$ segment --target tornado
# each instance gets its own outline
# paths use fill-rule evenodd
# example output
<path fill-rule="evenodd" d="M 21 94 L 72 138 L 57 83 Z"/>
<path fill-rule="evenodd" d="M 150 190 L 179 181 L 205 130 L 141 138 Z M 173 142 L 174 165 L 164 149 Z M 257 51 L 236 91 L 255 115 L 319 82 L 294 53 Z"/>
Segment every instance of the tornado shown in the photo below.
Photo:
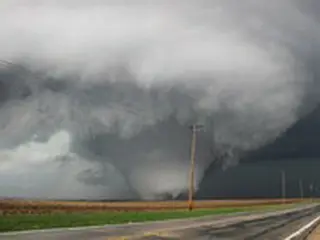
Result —
<path fill-rule="evenodd" d="M 87 199 L 157 199 L 168 195 L 175 197 L 187 190 L 190 158 L 191 124 L 203 124 L 204 130 L 198 133 L 196 155 L 196 186 L 200 182 L 206 169 L 214 162 L 223 168 L 237 164 L 242 154 L 255 150 L 273 141 L 303 116 L 313 110 L 319 102 L 320 19 L 320 2 L 313 0 L 252 1 L 218 0 L 151 1 L 133 0 L 129 2 L 90 0 L 59 0 L 53 1 L 21 0 L 2 0 L 0 7 L 0 193 L 6 196 L 40 198 Z"/>

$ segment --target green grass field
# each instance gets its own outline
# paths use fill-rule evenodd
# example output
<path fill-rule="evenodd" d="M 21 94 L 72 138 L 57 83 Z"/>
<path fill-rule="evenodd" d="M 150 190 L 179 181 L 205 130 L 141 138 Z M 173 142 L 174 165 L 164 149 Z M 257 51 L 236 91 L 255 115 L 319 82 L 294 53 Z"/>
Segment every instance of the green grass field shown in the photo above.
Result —
<path fill-rule="evenodd" d="M 78 213 L 57 213 L 38 215 L 14 215 L 0 216 L 0 231 L 2 232 L 24 230 L 41 229 L 52 228 L 69 227 L 90 226 L 94 225 L 117 224 L 133 222 L 139 222 L 174 219 L 179 219 L 212 215 L 243 212 L 248 211 L 261 211 L 272 210 L 291 207 L 297 204 L 289 204 L 285 205 L 272 205 L 264 206 L 246 207 L 234 208 L 204 209 L 195 210 L 190 212 L 185 210 L 153 212 L 112 212 Z"/>

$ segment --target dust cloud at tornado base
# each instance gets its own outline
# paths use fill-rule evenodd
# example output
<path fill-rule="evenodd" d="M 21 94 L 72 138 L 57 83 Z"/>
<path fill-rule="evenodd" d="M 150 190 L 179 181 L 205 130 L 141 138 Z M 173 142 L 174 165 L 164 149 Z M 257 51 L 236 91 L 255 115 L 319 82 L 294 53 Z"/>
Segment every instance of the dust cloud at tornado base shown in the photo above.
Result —
<path fill-rule="evenodd" d="M 237 163 L 239 154 L 259 147 L 273 140 L 318 103 L 317 83 L 319 55 L 320 32 L 317 26 L 319 3 L 310 0 L 302 1 L 260 2 L 245 0 L 240 3 L 234 0 L 214 1 L 132 1 L 128 4 L 109 1 L 3 1 L 0 7 L 0 58 L 15 64 L 1 64 L 0 71 L 0 195 L 11 196 L 66 198 L 135 198 L 152 199 L 163 193 L 169 193 L 175 196 L 187 189 L 189 160 L 190 131 L 187 127 L 193 123 L 203 123 L 206 127 L 205 132 L 199 133 L 197 153 L 197 182 L 201 181 L 204 171 L 212 162 L 222 158 L 221 166 L 225 167 Z"/>

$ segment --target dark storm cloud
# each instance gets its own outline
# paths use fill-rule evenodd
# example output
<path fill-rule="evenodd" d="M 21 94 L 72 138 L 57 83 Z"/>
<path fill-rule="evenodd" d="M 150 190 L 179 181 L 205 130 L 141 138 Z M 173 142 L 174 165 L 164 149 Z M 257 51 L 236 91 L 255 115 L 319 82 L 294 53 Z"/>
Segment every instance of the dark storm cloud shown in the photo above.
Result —
<path fill-rule="evenodd" d="M 297 198 L 301 197 L 301 189 L 298 182 L 301 181 L 303 187 L 304 197 L 316 196 L 320 196 L 320 181 L 318 171 L 320 164 L 317 158 L 311 159 L 304 158 L 296 161 L 287 159 L 277 159 L 276 161 L 252 162 L 250 164 L 242 163 L 233 168 L 230 168 L 225 171 L 216 170 L 213 174 L 206 176 L 201 184 L 200 189 L 197 194 L 199 198 L 215 199 L 242 198 L 281 198 L 282 194 L 281 171 L 285 171 L 286 195 L 287 198 Z M 314 191 L 310 191 L 310 185 L 314 186 Z M 254 179 L 254 184 L 252 184 L 252 179 Z"/>
<path fill-rule="evenodd" d="M 307 102 L 310 109 L 317 103 L 317 68 L 319 39 L 318 20 L 313 1 L 285 1 L 271 3 L 266 1 L 200 1 L 132 1 L 128 4 L 109 1 L 4 1 L 0 7 L 0 58 L 29 70 L 15 70 L 13 66 L 1 67 L 0 151 L 1 157 L 0 170 L 7 173 L 0 176 L 3 187 L 13 183 L 8 175 L 23 179 L 31 174 L 34 179 L 27 184 L 17 180 L 19 189 L 32 188 L 32 196 L 91 197 L 132 197 L 151 198 L 161 193 L 178 194 L 187 187 L 190 133 L 188 129 L 189 124 L 197 122 L 206 124 L 206 131 L 199 135 L 197 167 L 197 183 L 201 180 L 202 174 L 208 165 L 219 158 L 222 165 L 235 164 L 238 153 L 256 148 L 272 140 L 299 118 L 305 108 L 300 107 Z M 4 190 L 4 194 L 19 194 L 20 190 L 8 192 Z M 59 181 L 64 181 L 64 188 L 58 189 Z M 58 190 L 47 193 L 48 186 Z"/>

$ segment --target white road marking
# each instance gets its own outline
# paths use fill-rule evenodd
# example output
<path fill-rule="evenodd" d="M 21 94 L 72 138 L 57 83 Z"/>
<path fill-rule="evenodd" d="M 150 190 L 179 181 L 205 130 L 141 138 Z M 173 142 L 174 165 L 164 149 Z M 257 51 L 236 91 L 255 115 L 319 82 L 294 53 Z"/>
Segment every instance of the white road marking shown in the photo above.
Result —
<path fill-rule="evenodd" d="M 284 239 L 285 240 L 291 240 L 300 235 L 314 225 L 320 220 L 320 216 L 318 216 L 307 224 L 300 228 L 300 229 L 293 233 L 289 236 Z"/>

